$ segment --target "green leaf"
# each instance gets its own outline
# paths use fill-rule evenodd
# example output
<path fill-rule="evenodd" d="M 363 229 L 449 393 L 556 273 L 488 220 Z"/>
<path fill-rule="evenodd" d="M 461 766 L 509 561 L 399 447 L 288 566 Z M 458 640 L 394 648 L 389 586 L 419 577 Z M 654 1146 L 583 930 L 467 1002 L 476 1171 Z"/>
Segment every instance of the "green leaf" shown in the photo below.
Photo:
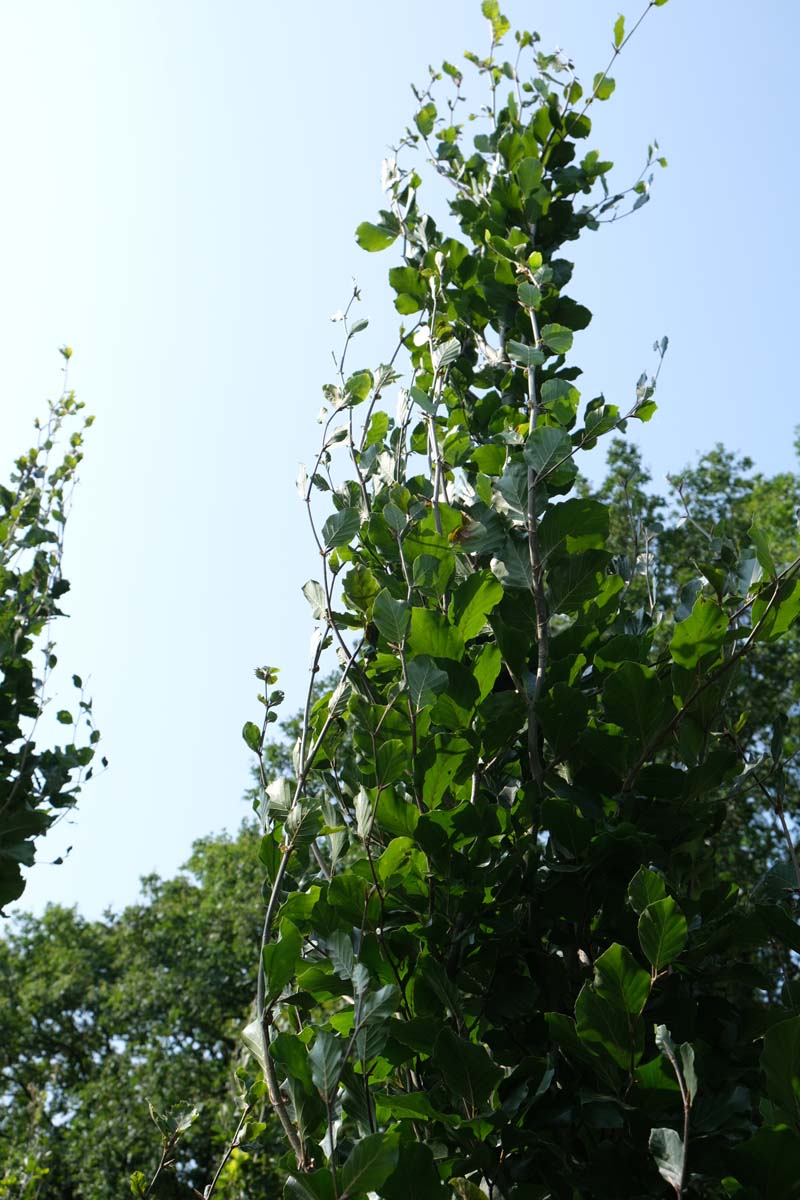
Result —
<path fill-rule="evenodd" d="M 789 1123 L 800 1130 L 800 1015 L 772 1025 L 765 1035 L 760 1064 L 765 1076 L 767 1094 Z"/>
<path fill-rule="evenodd" d="M 577 1031 L 583 1045 L 592 1049 L 601 1048 L 619 1068 L 630 1071 L 640 1059 L 644 1049 L 644 1024 L 641 1017 L 627 1011 L 616 1001 L 598 993 L 593 986 L 587 983 L 582 988 L 576 1001 L 575 1012 Z"/>
<path fill-rule="evenodd" d="M 748 531 L 758 562 L 766 578 L 775 578 L 775 563 L 766 535 L 753 523 Z"/>
<path fill-rule="evenodd" d="M 573 340 L 573 332 L 563 325 L 554 323 L 544 325 L 541 330 L 541 340 L 550 350 L 559 355 L 564 355 L 572 348 Z"/>
<path fill-rule="evenodd" d="M 485 1200 L 485 1194 L 477 1184 L 465 1177 L 461 1176 L 454 1176 L 449 1181 L 449 1185 L 455 1193 L 459 1200 Z"/>
<path fill-rule="evenodd" d="M 632 907 L 637 914 L 641 914 L 648 906 L 666 897 L 666 887 L 662 876 L 646 867 L 642 866 L 637 870 L 628 887 L 628 899 Z"/>
<path fill-rule="evenodd" d="M 382 1200 L 448 1200 L 446 1191 L 439 1175 L 431 1148 L 415 1141 L 401 1143 L 398 1164 L 394 1172 L 384 1184 L 381 1191 Z M 444 1119 L 437 1114 L 436 1119 Z M 397 1113 L 402 1120 L 403 1114 Z M 376 1104 L 380 1103 L 376 1096 Z"/>
<path fill-rule="evenodd" d="M 609 508 L 596 500 L 585 498 L 573 498 L 550 506 L 539 524 L 539 537 L 540 551 L 544 557 L 574 554 L 593 549 L 603 549 L 609 532 Z"/>
<path fill-rule="evenodd" d="M 351 938 L 344 930 L 336 930 L 326 939 L 326 947 L 336 974 L 345 979 L 352 979 L 355 962 L 355 957 Z"/>
<path fill-rule="evenodd" d="M 489 571 L 476 571 L 465 580 L 454 592 L 450 607 L 450 614 L 454 624 L 465 642 L 477 636 L 485 626 L 487 617 L 501 601 L 503 594 L 502 585 Z"/>
<path fill-rule="evenodd" d="M 267 1005 L 273 1004 L 284 988 L 294 977 L 300 960 L 303 939 L 298 930 L 291 921 L 285 919 L 281 922 L 279 940 L 268 944 L 262 949 L 262 954 L 266 979 L 266 993 Z"/>
<path fill-rule="evenodd" d="M 144 1198 L 146 1195 L 148 1181 L 144 1173 L 137 1170 L 130 1177 L 129 1184 L 132 1195 L 136 1197 Z"/>
<path fill-rule="evenodd" d="M 610 1001 L 626 1013 L 638 1015 L 642 1012 L 650 994 L 651 982 L 648 972 L 639 966 L 628 948 L 614 942 L 594 963 L 594 987 L 598 994 Z"/>
<path fill-rule="evenodd" d="M 395 1131 L 387 1133 L 378 1133 L 369 1135 L 357 1141 L 341 1170 L 340 1183 L 340 1195 L 342 1200 L 348 1197 L 377 1191 L 393 1171 L 398 1161 L 399 1149 L 399 1134 Z"/>
<path fill-rule="evenodd" d="M 603 101 L 607 100 L 613 93 L 615 89 L 615 80 L 601 72 L 595 75 L 593 82 L 593 94 L 598 100 Z"/>
<path fill-rule="evenodd" d="M 258 726 L 252 722 L 246 722 L 243 727 L 242 734 L 243 738 L 249 749 L 256 753 L 260 752 L 261 732 Z"/>
<path fill-rule="evenodd" d="M 509 521 L 516 525 L 527 525 L 528 485 L 528 467 L 523 463 L 515 462 L 509 464 L 495 483 L 492 495 L 492 506 Z"/>
<path fill-rule="evenodd" d="M 425 137 L 429 136 L 433 131 L 437 114 L 436 108 L 434 102 L 427 102 L 415 116 L 414 120 L 418 130 Z"/>
<path fill-rule="evenodd" d="M 541 365 L 545 359 L 543 352 L 536 348 L 510 338 L 506 344 L 506 350 L 510 358 L 522 366 L 529 369 Z"/>
<path fill-rule="evenodd" d="M 496 43 L 500 41 L 510 28 L 510 22 L 500 13 L 499 0 L 482 0 L 481 9 L 483 16 L 491 22 L 493 41 Z"/>
<path fill-rule="evenodd" d="M 312 615 L 315 620 L 319 620 L 324 619 L 327 613 L 327 603 L 324 591 L 321 584 L 315 580 L 309 580 L 303 585 L 302 592 L 312 608 Z"/>
<path fill-rule="evenodd" d="M 296 1034 L 283 1031 L 277 1034 L 269 1046 L 269 1053 L 278 1065 L 284 1069 L 288 1077 L 300 1082 L 309 1093 L 313 1090 L 313 1082 L 310 1067 L 307 1047 Z"/>
<path fill-rule="evenodd" d="M 326 1167 L 321 1167 L 315 1171 L 303 1173 L 296 1176 L 291 1174 L 287 1179 L 284 1188 L 284 1200 L 334 1200 L 334 1191 L 333 1180 L 330 1170 Z"/>
<path fill-rule="evenodd" d="M 593 550 L 567 556 L 554 562 L 548 573 L 547 580 L 551 610 L 555 613 L 569 614 L 578 611 L 583 605 L 599 596 L 607 578 L 606 571 L 609 555 L 604 551 Z"/>
<path fill-rule="evenodd" d="M 383 225 L 378 225 L 368 222 L 361 222 L 356 231 L 356 239 L 359 246 L 369 252 L 381 251 L 389 247 L 397 239 L 398 231 Z"/>
<path fill-rule="evenodd" d="M 408 768 L 409 758 L 407 743 L 400 739 L 389 739 L 380 743 L 375 756 L 375 773 L 377 780 L 377 786 L 382 788 L 397 781 L 402 778 Z"/>
<path fill-rule="evenodd" d="M 407 602 L 394 599 L 385 587 L 376 597 L 373 604 L 372 617 L 374 623 L 383 637 L 392 645 L 400 645 L 408 629 L 411 618 L 411 611 Z"/>
<path fill-rule="evenodd" d="M 428 809 L 438 806 L 445 792 L 472 749 L 469 743 L 460 738 L 438 736 L 434 739 L 435 755 L 432 764 L 425 768 L 423 786 L 423 802 Z"/>
<path fill-rule="evenodd" d="M 768 642 L 774 642 L 788 630 L 800 614 L 800 579 L 782 580 L 777 586 L 777 594 L 774 601 L 772 589 L 756 598 L 752 608 L 752 622 L 754 626 L 765 618 L 758 637 Z"/>
<path fill-rule="evenodd" d="M 353 508 L 345 508 L 333 514 L 327 519 L 322 528 L 322 535 L 324 544 L 327 550 L 347 545 L 359 530 L 360 524 L 360 518 L 358 510 Z"/>
<path fill-rule="evenodd" d="M 581 854 L 587 847 L 591 838 L 592 826 L 580 813 L 574 804 L 567 800 L 556 796 L 547 796 L 542 804 L 541 817 L 542 827 L 550 832 L 567 851 L 574 856 Z"/>
<path fill-rule="evenodd" d="M 500 582 L 504 589 L 530 589 L 532 582 L 532 571 L 530 559 L 530 552 L 527 540 L 509 536 L 506 540 L 501 552 L 491 560 L 490 566 L 493 573 Z"/>
<path fill-rule="evenodd" d="M 437 695 L 444 691 L 448 684 L 448 675 L 437 666 L 433 659 L 426 655 L 420 655 L 410 660 L 407 665 L 407 685 L 414 707 L 417 712 L 433 704 Z"/>
<path fill-rule="evenodd" d="M 572 454 L 572 444 L 568 435 L 562 430 L 549 426 L 536 428 L 527 439 L 524 451 L 525 460 L 537 475 L 552 471 Z"/>
<path fill-rule="evenodd" d="M 540 303 L 542 296 L 541 291 L 536 284 L 525 282 L 518 286 L 517 293 L 521 305 L 528 309 L 536 309 Z"/>
<path fill-rule="evenodd" d="M 620 48 L 625 38 L 625 19 L 623 15 L 620 15 L 614 25 L 614 46 L 617 50 Z"/>
<path fill-rule="evenodd" d="M 625 662 L 607 678 L 603 691 L 603 700 L 608 720 L 621 726 L 625 732 L 635 737 L 643 748 L 665 726 L 674 710 L 654 670 L 639 663 Z"/>
<path fill-rule="evenodd" d="M 357 403 L 365 400 L 369 395 L 373 386 L 373 374 L 368 370 L 361 370 L 351 375 L 347 380 L 345 384 L 345 391 Z"/>
<path fill-rule="evenodd" d="M 332 1099 L 338 1085 L 340 1071 L 344 1061 L 345 1044 L 326 1030 L 319 1030 L 309 1054 L 309 1059 L 313 1082 L 323 1098 L 328 1102 Z"/>
<path fill-rule="evenodd" d="M 687 941 L 687 922 L 675 901 L 672 897 L 666 897 L 648 905 L 641 914 L 638 924 L 639 941 L 643 952 L 655 970 L 659 971 L 676 959 L 684 949 Z"/>
<path fill-rule="evenodd" d="M 450 625 L 443 613 L 430 609 L 416 607 L 411 610 L 411 622 L 408 645 L 414 655 L 427 655 L 437 658 L 446 658 L 460 661 L 464 653 L 464 640 L 462 635 L 457 629 Z"/>
<path fill-rule="evenodd" d="M 695 603 L 691 615 L 676 625 L 670 644 L 670 651 L 673 661 L 685 669 L 693 669 L 702 658 L 721 649 L 728 629 L 728 616 L 716 602 L 700 594 Z"/>
<path fill-rule="evenodd" d="M 72 725 L 74 721 L 72 714 L 65 709 L 57 711 L 56 718 L 59 723 L 67 725 Z"/>
<path fill-rule="evenodd" d="M 445 1028 L 438 1037 L 434 1046 L 433 1063 L 441 1072 L 446 1084 L 456 1099 L 464 1102 L 472 1112 L 481 1107 L 489 1097 L 504 1073 L 491 1059 L 484 1047 L 457 1037 L 451 1030 Z"/>
<path fill-rule="evenodd" d="M 649 1148 L 661 1176 L 677 1191 L 680 1187 L 683 1179 L 684 1165 L 684 1147 L 681 1137 L 674 1129 L 662 1128 L 652 1128 L 649 1139 Z"/>
<path fill-rule="evenodd" d="M 520 186 L 525 196 L 529 196 L 534 189 L 538 187 L 542 180 L 544 169 L 540 159 L 533 157 L 525 157 L 516 164 L 516 171 Z"/>

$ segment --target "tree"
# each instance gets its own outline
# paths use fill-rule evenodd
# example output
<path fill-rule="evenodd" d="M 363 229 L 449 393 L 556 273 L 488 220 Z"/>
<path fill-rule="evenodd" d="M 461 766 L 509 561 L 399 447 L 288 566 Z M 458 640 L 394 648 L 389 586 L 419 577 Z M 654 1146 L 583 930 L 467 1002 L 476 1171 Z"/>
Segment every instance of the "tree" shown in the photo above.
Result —
<path fill-rule="evenodd" d="M 80 416 L 83 406 L 66 387 L 59 400 L 50 404 L 47 422 L 36 422 L 37 444 L 18 458 L 8 487 L 0 486 L 0 718 L 0 910 L 20 896 L 26 886 L 20 867 L 32 865 L 35 855 L 34 842 L 77 800 L 82 780 L 90 778 L 98 731 L 93 728 L 90 703 L 78 674 L 71 677 L 78 694 L 75 713 L 64 707 L 56 713 L 57 722 L 70 729 L 70 742 L 41 749 L 36 739 L 45 710 L 48 681 L 57 661 L 49 631 L 52 621 L 62 614 L 59 604 L 70 585 L 61 572 L 65 525 L 77 472 L 82 456 L 83 432 L 94 419 Z M 51 461 L 59 438 L 73 428 L 60 462 Z M 61 351 L 66 363 L 72 355 L 67 346 Z M 39 653 L 43 660 L 40 672 L 34 666 Z"/>
<path fill-rule="evenodd" d="M 650 420 L 665 340 L 657 342 L 655 374 L 640 377 L 627 414 L 599 397 L 582 403 L 570 347 L 592 314 L 566 294 L 572 265 L 560 255 L 565 244 L 645 202 L 659 150 L 650 146 L 643 175 L 628 189 L 613 189 L 609 163 L 582 145 L 591 133 L 590 110 L 615 90 L 608 66 L 585 93 L 565 59 L 541 52 L 537 34 L 517 33 L 514 62 L 498 54 L 510 28 L 495 0 L 484 0 L 492 36 L 489 56 L 466 55 L 489 89 L 473 141 L 468 145 L 461 69 L 447 62 L 417 94 L 415 122 L 384 169 L 387 208 L 356 231 L 363 250 L 401 249 L 388 277 L 405 324 L 386 364 L 346 371 L 365 321 L 353 318 L 357 291 L 342 317 L 344 340 L 319 454 L 300 484 L 321 558 L 321 578 L 304 587 L 320 632 L 312 679 L 329 644 L 339 653 L 340 683 L 315 703 L 311 687 L 290 772 L 264 784 L 261 859 L 268 874 L 256 1019 L 245 1032 L 286 1140 L 286 1195 L 304 1200 L 491 1195 L 526 1198 L 799 1195 L 800 1133 L 795 899 L 800 883 L 788 826 L 781 869 L 757 892 L 737 884 L 715 850 L 727 813 L 758 776 L 772 807 L 781 808 L 782 759 L 753 771 L 764 728 L 736 706 L 752 653 L 779 644 L 800 611 L 800 559 L 784 564 L 758 526 L 744 535 L 741 554 L 728 536 L 703 538 L 700 584 L 682 592 L 674 622 L 662 629 L 647 577 L 648 545 L 622 561 L 607 502 L 580 489 L 576 458 L 632 419 Z M 422 173 L 405 162 L 418 149 L 451 189 L 448 232 L 421 208 Z M 245 725 L 244 738 L 261 759 L 278 702 L 274 668 L 264 667 L 263 721 Z M 395 419 L 381 405 L 406 355 L 410 367 Z M 764 969 L 769 944 L 781 947 L 783 979 Z M 622 17 L 615 25 L 613 62 L 628 40 Z M 323 494 L 334 508 L 322 524 L 314 507 Z"/>
<path fill-rule="evenodd" d="M 239 1033 L 251 1007 L 253 986 L 252 947 L 258 936 L 258 920 L 251 896 L 261 877 L 256 856 L 259 833 L 248 823 L 235 839 L 213 836 L 196 843 L 184 873 L 171 880 L 147 877 L 140 902 L 97 921 L 87 921 L 74 910 L 50 906 L 42 917 L 16 915 L 0 944 L 0 1069 L 3 1101 L 0 1113 L 0 1197 L 36 1196 L 38 1200 L 65 1200 L 85 1196 L 106 1200 L 120 1195 L 120 1181 L 140 1170 L 150 1179 L 158 1166 L 158 1135 L 147 1102 L 162 1124 L 180 1114 L 188 1125 L 174 1156 L 174 1168 L 159 1178 L 159 1196 L 190 1197 L 209 1182 L 220 1163 L 241 1109 L 236 1073 L 241 1057 Z M 239 1197 L 275 1186 L 270 1160 L 275 1138 L 263 1137 L 259 1153 L 250 1152 L 247 1129 L 223 1177 L 222 1195 Z"/>

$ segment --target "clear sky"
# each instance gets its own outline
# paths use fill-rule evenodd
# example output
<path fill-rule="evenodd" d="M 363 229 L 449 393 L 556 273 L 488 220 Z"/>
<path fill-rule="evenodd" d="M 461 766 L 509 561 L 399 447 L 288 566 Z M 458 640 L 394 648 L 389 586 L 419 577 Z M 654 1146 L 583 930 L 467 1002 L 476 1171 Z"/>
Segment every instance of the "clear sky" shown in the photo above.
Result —
<path fill-rule="evenodd" d="M 316 416 L 338 329 L 327 318 L 346 301 L 355 274 L 371 328 L 359 340 L 364 366 L 375 365 L 394 341 L 395 316 L 385 278 L 392 254 L 368 256 L 355 247 L 353 229 L 380 207 L 379 164 L 414 112 L 408 82 L 424 80 L 427 66 L 488 44 L 478 0 L 338 0 L 226 0 L 29 0 L 4 6 L 0 15 L 0 342 L 3 368 L 2 471 L 27 444 L 33 418 L 60 386 L 60 344 L 72 344 L 71 382 L 96 418 L 68 532 L 69 624 L 57 630 L 63 672 L 89 676 L 110 770 L 88 787 L 77 815 L 40 845 L 43 861 L 73 844 L 65 866 L 34 868 L 22 906 L 38 910 L 49 900 L 78 904 L 89 915 L 134 899 L 141 873 L 175 871 L 196 836 L 239 824 L 249 764 L 240 726 L 257 715 L 255 665 L 280 665 L 289 713 L 301 701 L 311 625 L 300 587 L 318 569 L 293 480 L 317 444 Z M 618 164 L 622 184 L 638 171 L 647 143 L 656 136 L 670 162 L 645 210 L 576 246 L 573 295 L 596 312 L 593 326 L 577 339 L 575 358 L 587 371 L 584 391 L 626 404 L 656 336 L 671 336 L 657 416 L 639 437 L 657 479 L 718 440 L 749 454 L 769 472 L 793 467 L 792 438 L 800 413 L 793 391 L 798 271 L 796 68 L 800 7 L 785 0 L 763 0 L 757 12 L 742 0 L 674 0 L 652 12 L 618 65 L 616 97 L 597 113 L 593 143 Z M 545 46 L 565 47 L 586 79 L 605 66 L 620 0 L 506 0 L 512 25 L 539 29 Z M 630 0 L 629 24 L 644 3 Z"/>

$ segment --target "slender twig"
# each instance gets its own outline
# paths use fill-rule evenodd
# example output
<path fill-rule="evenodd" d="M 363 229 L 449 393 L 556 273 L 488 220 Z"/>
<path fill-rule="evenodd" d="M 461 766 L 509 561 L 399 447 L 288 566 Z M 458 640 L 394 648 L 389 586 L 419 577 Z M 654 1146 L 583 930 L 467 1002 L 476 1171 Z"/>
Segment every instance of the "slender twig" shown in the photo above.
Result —
<path fill-rule="evenodd" d="M 529 465 L 527 473 L 527 525 L 532 594 L 534 599 L 537 649 L 537 664 L 534 684 L 531 695 L 527 697 L 528 719 L 528 753 L 531 771 L 540 792 L 543 780 L 543 768 L 539 744 L 538 706 L 544 686 L 549 655 L 549 618 L 544 588 L 543 566 L 539 542 L 536 503 L 537 472 Z M 536 428 L 538 416 L 538 399 L 534 365 L 529 365 L 527 369 L 529 420 L 529 434 L 533 434 Z M 535 311 L 531 308 L 530 317 L 534 346 L 540 348 L 541 340 Z"/>
<path fill-rule="evenodd" d="M 215 1190 L 224 1169 L 234 1149 L 238 1144 L 243 1127 L 253 1107 L 252 1103 L 247 1103 L 244 1108 L 233 1136 L 229 1142 L 212 1180 L 204 1192 L 204 1200 L 210 1200 Z"/>

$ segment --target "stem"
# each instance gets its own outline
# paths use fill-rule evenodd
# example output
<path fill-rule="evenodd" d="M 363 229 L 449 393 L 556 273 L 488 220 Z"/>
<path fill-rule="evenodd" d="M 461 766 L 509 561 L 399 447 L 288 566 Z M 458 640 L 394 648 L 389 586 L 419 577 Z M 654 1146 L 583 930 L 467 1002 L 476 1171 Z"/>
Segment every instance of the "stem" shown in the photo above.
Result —
<path fill-rule="evenodd" d="M 536 494 L 537 474 L 530 466 L 527 473 L 528 496 L 527 501 L 527 520 L 529 555 L 531 570 L 531 589 L 534 599 L 537 646 L 537 663 L 534 687 L 532 693 L 528 698 L 528 753 L 532 775 L 541 793 L 543 780 L 543 768 L 539 746 L 539 733 L 537 709 L 544 685 L 549 656 L 549 619 L 544 589 L 543 570 L 538 533 L 538 518 L 536 510 Z M 535 377 L 535 366 L 527 367 L 528 384 L 529 434 L 533 433 L 536 427 L 538 415 L 538 400 Z M 531 309 L 530 314 L 534 345 L 538 347 L 541 341 L 535 312 Z"/>

